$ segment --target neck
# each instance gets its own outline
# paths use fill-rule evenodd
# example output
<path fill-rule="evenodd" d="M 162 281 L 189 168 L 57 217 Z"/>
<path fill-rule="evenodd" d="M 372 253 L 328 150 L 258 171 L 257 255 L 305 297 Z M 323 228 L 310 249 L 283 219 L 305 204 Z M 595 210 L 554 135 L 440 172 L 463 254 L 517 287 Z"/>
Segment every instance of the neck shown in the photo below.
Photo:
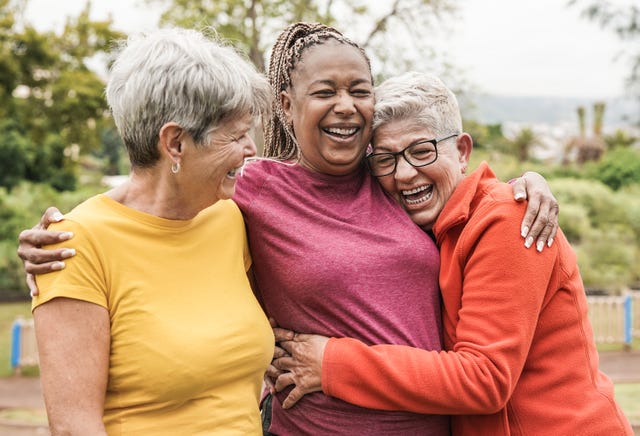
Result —
<path fill-rule="evenodd" d="M 177 220 L 188 220 L 193 218 L 202 210 L 211 204 L 201 205 L 194 203 L 193 196 L 187 193 L 185 189 L 181 188 L 178 177 L 169 171 L 158 171 L 156 167 L 151 169 L 133 169 L 127 182 L 107 192 L 106 195 L 124 205 L 139 211 L 166 219 Z"/>

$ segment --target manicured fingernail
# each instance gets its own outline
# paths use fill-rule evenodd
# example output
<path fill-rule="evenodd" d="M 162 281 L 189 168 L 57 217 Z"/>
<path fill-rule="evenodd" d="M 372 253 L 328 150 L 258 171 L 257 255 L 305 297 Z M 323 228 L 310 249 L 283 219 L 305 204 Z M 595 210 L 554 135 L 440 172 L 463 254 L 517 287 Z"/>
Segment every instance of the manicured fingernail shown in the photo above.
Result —
<path fill-rule="evenodd" d="M 525 244 L 524 244 L 526 248 L 530 248 L 533 243 L 533 237 L 529 237 L 525 240 Z"/>
<path fill-rule="evenodd" d="M 65 268 L 65 263 L 60 261 L 57 261 L 52 264 L 51 269 L 54 271 L 61 270 Z"/>
<path fill-rule="evenodd" d="M 64 258 L 68 258 L 76 255 L 76 250 L 72 248 L 70 249 L 65 249 L 61 252 L 61 256 Z"/>
<path fill-rule="evenodd" d="M 517 200 L 522 200 L 526 198 L 524 193 L 520 192 L 517 192 L 514 197 L 516 201 Z"/>
<path fill-rule="evenodd" d="M 544 241 L 538 241 L 536 245 L 536 248 L 538 252 L 541 252 L 543 250 L 544 246 Z"/>
<path fill-rule="evenodd" d="M 32 298 L 35 297 L 34 291 L 32 290 L 30 290 L 30 295 Z"/>
<path fill-rule="evenodd" d="M 523 238 L 526 237 L 529 231 L 529 228 L 527 226 L 523 226 L 521 230 L 521 235 Z"/>
<path fill-rule="evenodd" d="M 555 240 L 551 237 L 550 237 L 547 242 L 547 246 L 550 247 L 551 247 L 554 241 Z"/>
<path fill-rule="evenodd" d="M 59 212 L 57 212 L 53 214 L 52 217 L 51 217 L 54 222 L 58 222 L 64 219 L 64 216 Z"/>
<path fill-rule="evenodd" d="M 73 232 L 64 232 L 60 234 L 59 239 L 62 241 L 70 239 L 74 236 Z"/>

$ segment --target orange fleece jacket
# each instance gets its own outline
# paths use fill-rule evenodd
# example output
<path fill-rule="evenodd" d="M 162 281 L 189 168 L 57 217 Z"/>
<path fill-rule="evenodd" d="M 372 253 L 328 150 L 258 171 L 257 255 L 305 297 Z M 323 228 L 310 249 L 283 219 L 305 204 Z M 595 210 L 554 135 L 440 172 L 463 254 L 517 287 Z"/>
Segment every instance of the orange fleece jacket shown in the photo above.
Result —
<path fill-rule="evenodd" d="M 553 245 L 540 253 L 533 249 L 525 249 L 518 235 L 525 205 L 514 202 L 511 187 L 498 181 L 485 162 L 478 169 L 461 182 L 438 218 L 434 230 L 441 253 L 440 283 L 442 294 L 445 352 L 428 351 L 399 345 L 368 345 L 356 340 L 331 338 L 325 350 L 322 369 L 322 386 L 325 393 L 364 407 L 386 410 L 401 410 L 429 414 L 452 414 L 452 435 L 632 435 L 632 429 L 614 399 L 612 382 L 598 370 L 598 357 L 590 324 L 587 317 L 587 304 L 575 254 L 560 230 Z"/>

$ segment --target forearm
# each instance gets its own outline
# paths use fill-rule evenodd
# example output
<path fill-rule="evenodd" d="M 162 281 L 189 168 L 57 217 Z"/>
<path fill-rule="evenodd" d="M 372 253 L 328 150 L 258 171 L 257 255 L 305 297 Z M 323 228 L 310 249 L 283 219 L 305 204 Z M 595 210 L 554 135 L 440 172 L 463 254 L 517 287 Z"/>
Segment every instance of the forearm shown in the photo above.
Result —
<path fill-rule="evenodd" d="M 509 398 L 515 381 L 505 373 L 505 368 L 496 367 L 485 356 L 464 352 L 438 352 L 397 345 L 382 345 L 368 346 L 354 339 L 331 339 L 327 345 L 322 367 L 322 388 L 326 394 L 363 407 L 385 410 L 398 410 L 428 414 L 489 414 L 501 409 Z"/>
<path fill-rule="evenodd" d="M 508 209 L 501 213 L 496 213 L 473 228 L 473 234 L 465 234 L 466 245 L 443 244 L 441 280 L 448 337 L 455 341 L 450 352 L 429 351 L 398 345 L 381 345 L 369 346 L 351 339 L 333 339 L 327 344 L 322 365 L 322 386 L 325 393 L 364 407 L 435 414 L 489 414 L 501 409 L 509 399 L 524 367 L 547 289 L 555 257 L 555 248 L 541 253 L 524 249 L 511 232 L 518 225 L 516 216 Z"/>

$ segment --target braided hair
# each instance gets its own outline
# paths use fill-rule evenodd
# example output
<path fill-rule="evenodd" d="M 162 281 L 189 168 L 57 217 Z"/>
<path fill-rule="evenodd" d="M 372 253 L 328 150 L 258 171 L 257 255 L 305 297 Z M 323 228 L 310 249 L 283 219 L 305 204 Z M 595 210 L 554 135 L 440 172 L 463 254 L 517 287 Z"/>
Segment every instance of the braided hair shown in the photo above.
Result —
<path fill-rule="evenodd" d="M 277 159 L 288 160 L 299 158 L 300 151 L 291 125 L 288 125 L 279 94 L 291 86 L 291 74 L 300 60 L 304 51 L 313 46 L 322 44 L 332 39 L 342 44 L 346 44 L 356 48 L 361 52 L 371 72 L 370 60 L 362 48 L 357 44 L 344 36 L 334 28 L 318 23 L 298 22 L 290 25 L 281 32 L 276 41 L 271 54 L 268 74 L 273 94 L 273 111 L 265 129 L 265 139 L 264 156 Z"/>

